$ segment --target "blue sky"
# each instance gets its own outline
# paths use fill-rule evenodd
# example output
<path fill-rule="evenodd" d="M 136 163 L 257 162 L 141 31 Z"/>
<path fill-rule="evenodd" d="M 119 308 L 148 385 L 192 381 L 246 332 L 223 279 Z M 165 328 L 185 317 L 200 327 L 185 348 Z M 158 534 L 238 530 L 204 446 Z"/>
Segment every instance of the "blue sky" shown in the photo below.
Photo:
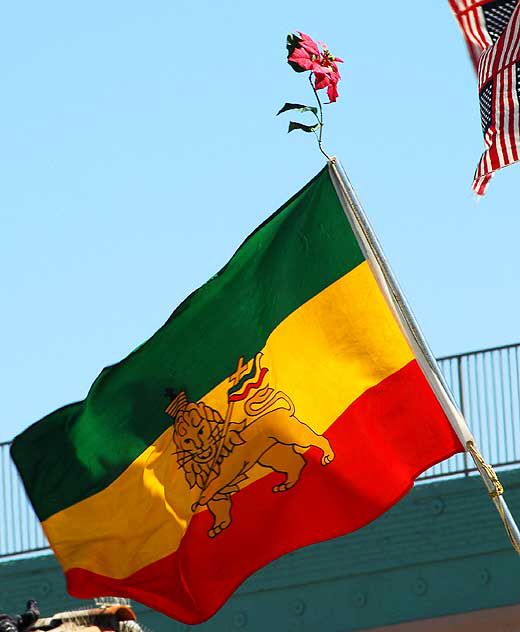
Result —
<path fill-rule="evenodd" d="M 307 82 L 285 64 L 285 35 L 297 29 L 325 42 L 344 60 L 339 102 L 326 108 L 325 147 L 341 159 L 436 356 L 518 341 L 519 308 L 518 183 L 520 167 L 514 164 L 493 179 L 487 197 L 477 202 L 469 187 L 482 147 L 475 77 L 447 0 L 403 0 L 399 3 L 308 2 L 155 1 L 13 3 L 3 9 L 0 55 L 3 97 L 0 103 L 0 247 L 2 302 L 0 325 L 2 339 L 0 440 L 6 440 L 52 409 L 84 397 L 100 369 L 124 356 L 155 331 L 184 297 L 224 264 L 246 235 L 323 167 L 323 159 L 308 135 L 286 132 L 287 118 L 273 116 L 285 101 L 311 101 Z"/>

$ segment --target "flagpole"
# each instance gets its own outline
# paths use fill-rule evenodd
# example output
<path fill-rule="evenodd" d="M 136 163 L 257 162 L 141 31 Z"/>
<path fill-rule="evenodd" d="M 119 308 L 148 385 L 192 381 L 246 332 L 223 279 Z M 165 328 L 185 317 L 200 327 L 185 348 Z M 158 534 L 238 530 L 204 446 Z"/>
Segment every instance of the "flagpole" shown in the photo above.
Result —
<path fill-rule="evenodd" d="M 494 471 L 484 460 L 477 449 L 475 440 L 464 417 L 451 393 L 428 345 L 390 267 L 376 236 L 368 220 L 346 173 L 337 159 L 332 157 L 327 164 L 332 181 L 348 220 L 358 240 L 373 274 L 392 311 L 401 330 L 414 352 L 417 361 L 462 444 L 471 456 L 500 515 L 512 545 L 520 556 L 520 532 L 502 495 L 503 488 Z"/>

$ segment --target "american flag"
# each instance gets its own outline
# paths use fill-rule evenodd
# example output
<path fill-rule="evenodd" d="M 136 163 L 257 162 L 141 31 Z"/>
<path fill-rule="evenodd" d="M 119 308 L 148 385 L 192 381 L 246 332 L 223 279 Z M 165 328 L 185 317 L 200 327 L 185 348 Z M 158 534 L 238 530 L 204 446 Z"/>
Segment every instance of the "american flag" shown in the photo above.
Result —
<path fill-rule="evenodd" d="M 477 167 L 473 183 L 473 189 L 479 196 L 484 194 L 494 172 L 519 160 L 520 144 L 520 0 L 448 0 L 462 29 L 473 61 L 477 71 L 482 126 L 486 148 Z"/>

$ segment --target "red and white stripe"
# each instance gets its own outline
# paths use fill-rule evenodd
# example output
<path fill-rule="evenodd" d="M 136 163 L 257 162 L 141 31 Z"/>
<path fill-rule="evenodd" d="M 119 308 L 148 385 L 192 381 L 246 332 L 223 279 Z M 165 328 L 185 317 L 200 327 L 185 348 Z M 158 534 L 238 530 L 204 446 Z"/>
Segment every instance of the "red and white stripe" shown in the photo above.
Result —
<path fill-rule="evenodd" d="M 474 63 L 478 57 L 476 65 L 478 79 L 479 93 L 489 81 L 493 80 L 493 99 L 491 113 L 491 124 L 484 137 L 486 149 L 482 155 L 476 170 L 472 187 L 476 194 L 483 196 L 494 172 L 519 160 L 520 152 L 520 107 L 518 99 L 516 64 L 520 59 L 520 1 L 516 6 L 504 31 L 494 44 L 486 27 L 482 7 L 493 0 L 449 0 L 452 9 L 462 29 Z"/>
<path fill-rule="evenodd" d="M 494 0 L 449 0 L 450 5 L 462 31 L 469 51 L 470 56 L 477 70 L 479 57 L 484 50 L 493 44 L 492 39 L 486 27 L 482 6 Z"/>

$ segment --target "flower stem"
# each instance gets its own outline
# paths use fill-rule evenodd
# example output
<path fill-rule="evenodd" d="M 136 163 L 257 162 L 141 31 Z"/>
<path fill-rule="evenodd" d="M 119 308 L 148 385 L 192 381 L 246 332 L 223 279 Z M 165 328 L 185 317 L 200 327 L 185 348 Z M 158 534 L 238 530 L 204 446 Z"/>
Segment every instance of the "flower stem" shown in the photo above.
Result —
<path fill-rule="evenodd" d="M 312 80 L 312 71 L 309 74 L 309 82 L 316 98 L 318 104 L 319 112 L 319 118 L 318 116 L 319 124 L 319 134 L 315 133 L 320 151 L 327 159 L 329 161 L 331 160 L 330 156 L 325 152 L 322 146 L 322 141 L 323 119 L 323 113 L 322 104 L 317 91 L 314 86 Z"/>

